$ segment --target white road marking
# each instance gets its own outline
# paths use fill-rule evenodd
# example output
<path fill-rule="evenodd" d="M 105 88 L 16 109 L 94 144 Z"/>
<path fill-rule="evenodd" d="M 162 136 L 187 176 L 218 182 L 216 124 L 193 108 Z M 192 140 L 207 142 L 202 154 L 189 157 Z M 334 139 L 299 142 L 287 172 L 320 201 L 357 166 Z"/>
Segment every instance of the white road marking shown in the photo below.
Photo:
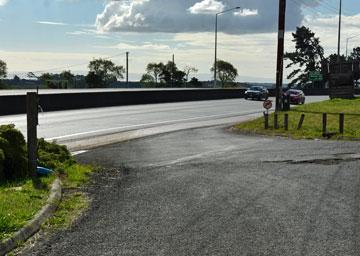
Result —
<path fill-rule="evenodd" d="M 55 140 L 66 139 L 81 136 L 94 134 L 114 131 L 128 129 L 132 129 L 142 127 L 156 126 L 158 125 L 171 124 L 181 122 L 189 121 L 193 121 L 210 118 L 218 118 L 236 116 L 244 115 L 249 114 L 261 113 L 263 111 L 248 111 L 244 112 L 240 112 L 225 114 L 217 115 L 213 115 L 198 117 L 189 118 L 185 119 L 181 119 L 166 121 L 150 123 L 147 123 L 134 125 L 115 127 L 84 132 L 65 135 L 46 139 L 50 141 Z"/>
<path fill-rule="evenodd" d="M 72 152 L 70 153 L 74 156 L 82 154 L 88 152 L 88 150 L 81 150 L 79 151 Z"/>

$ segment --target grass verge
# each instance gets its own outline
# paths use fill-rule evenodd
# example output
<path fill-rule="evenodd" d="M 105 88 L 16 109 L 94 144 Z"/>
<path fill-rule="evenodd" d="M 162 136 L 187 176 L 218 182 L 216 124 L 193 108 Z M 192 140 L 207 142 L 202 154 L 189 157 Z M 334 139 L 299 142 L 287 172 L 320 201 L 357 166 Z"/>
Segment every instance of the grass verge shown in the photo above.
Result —
<path fill-rule="evenodd" d="M 0 241 L 9 237 L 15 232 L 21 229 L 27 222 L 31 220 L 40 209 L 44 206 L 49 194 L 51 185 L 55 178 L 54 176 L 41 178 L 42 183 L 45 185 L 43 189 L 35 189 L 32 184 L 32 180 L 26 180 L 19 182 L 8 183 L 0 185 Z M 80 214 L 87 207 L 88 203 L 87 197 L 79 189 L 88 182 L 90 173 L 94 171 L 93 167 L 74 164 L 65 168 L 64 172 L 60 174 L 64 189 L 64 196 L 59 206 L 58 210 L 53 217 L 48 220 L 44 226 L 48 228 L 66 228 L 72 223 L 76 216 Z"/>
<path fill-rule="evenodd" d="M 274 114 L 270 114 L 269 122 L 270 126 L 268 130 L 264 128 L 264 117 L 235 125 L 233 130 L 240 132 L 254 134 L 259 134 L 275 136 L 281 136 L 299 139 L 310 139 L 323 138 L 322 129 L 322 113 L 328 113 L 327 130 L 328 133 L 332 133 L 331 139 L 360 139 L 360 98 L 350 100 L 340 99 L 331 100 L 308 104 L 296 107 L 287 112 L 284 112 L 279 113 L 279 129 L 274 129 Z M 339 113 L 345 113 L 345 127 L 344 134 L 339 134 Z M 283 124 L 285 113 L 289 113 L 289 129 L 286 131 Z M 302 113 L 305 113 L 305 118 L 302 128 L 298 130 L 297 127 Z"/>
<path fill-rule="evenodd" d="M 41 189 L 35 189 L 32 184 L 32 180 L 27 180 L 3 184 L 0 185 L 0 241 L 10 237 L 15 232 L 22 228 L 27 222 L 31 220 L 34 216 L 42 207 L 45 203 L 49 195 L 50 187 L 55 177 L 47 177 L 45 178 L 41 178 L 41 182 L 45 186 Z"/>

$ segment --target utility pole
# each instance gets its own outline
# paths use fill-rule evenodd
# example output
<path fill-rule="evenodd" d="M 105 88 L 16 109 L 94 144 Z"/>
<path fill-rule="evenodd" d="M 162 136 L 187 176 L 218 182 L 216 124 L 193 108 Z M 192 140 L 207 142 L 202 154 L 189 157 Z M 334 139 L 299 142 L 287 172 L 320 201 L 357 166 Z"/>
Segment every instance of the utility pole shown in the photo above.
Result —
<path fill-rule="evenodd" d="M 218 14 L 216 14 L 215 25 L 215 52 L 214 69 L 214 88 L 218 87 L 217 86 L 217 38 L 218 22 Z"/>
<path fill-rule="evenodd" d="M 172 62 L 173 66 L 172 64 L 171 80 L 171 86 L 173 89 L 174 85 L 174 78 L 175 64 L 175 57 L 173 53 L 172 58 Z"/>
<path fill-rule="evenodd" d="M 278 40 L 277 61 L 276 82 L 276 106 L 275 111 L 277 111 L 281 110 L 282 96 L 283 74 L 283 70 L 284 48 L 284 44 L 285 28 L 286 6 L 286 0 L 279 0 L 279 7 L 278 36 Z"/>
<path fill-rule="evenodd" d="M 342 0 L 340 0 L 339 15 L 339 20 L 338 35 L 338 62 L 340 62 L 340 55 L 341 39 L 341 26 L 342 10 Z"/>
<path fill-rule="evenodd" d="M 128 89 L 129 85 L 129 52 L 126 52 L 126 86 Z"/>

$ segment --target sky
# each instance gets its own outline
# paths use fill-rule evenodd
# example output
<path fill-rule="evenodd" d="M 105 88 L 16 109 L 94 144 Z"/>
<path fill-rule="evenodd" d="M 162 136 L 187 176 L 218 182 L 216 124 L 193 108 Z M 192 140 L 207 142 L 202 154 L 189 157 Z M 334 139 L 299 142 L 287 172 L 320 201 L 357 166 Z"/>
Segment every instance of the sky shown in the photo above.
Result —
<path fill-rule="evenodd" d="M 218 58 L 230 62 L 238 69 L 239 75 L 237 80 L 244 82 L 275 82 L 278 6 L 278 0 L 103 0 L 0 0 L 0 59 L 7 62 L 9 77 L 17 74 L 23 77 L 28 72 L 39 74 L 46 72 L 59 72 L 70 69 L 73 73 L 86 74 L 88 62 L 94 58 L 111 58 L 117 65 L 125 65 L 125 51 L 130 52 L 129 68 L 130 80 L 138 80 L 145 71 L 146 65 L 151 62 L 168 62 L 175 54 L 175 61 L 180 70 L 187 65 L 196 67 L 199 71 L 195 76 L 202 80 L 212 80 L 210 69 L 214 61 L 214 26 L 216 13 L 238 6 L 242 8 L 218 16 Z M 295 31 L 297 26 L 305 25 L 315 32 L 327 54 L 337 53 L 337 33 L 339 0 L 287 0 L 286 34 L 285 51 L 294 50 L 291 33 Z M 343 0 L 342 52 L 345 53 L 346 38 L 360 34 L 360 0 Z M 349 49 L 360 45 L 360 36 L 349 40 Z"/>

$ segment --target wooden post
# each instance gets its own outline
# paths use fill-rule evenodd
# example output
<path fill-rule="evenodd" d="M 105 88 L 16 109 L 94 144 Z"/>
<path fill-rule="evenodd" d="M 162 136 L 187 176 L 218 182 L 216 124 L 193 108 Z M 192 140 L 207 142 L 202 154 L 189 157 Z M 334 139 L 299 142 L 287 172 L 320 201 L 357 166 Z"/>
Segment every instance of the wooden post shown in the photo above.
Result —
<path fill-rule="evenodd" d="M 279 128 L 278 121 L 278 114 L 276 111 L 274 114 L 274 129 L 278 129 Z"/>
<path fill-rule="evenodd" d="M 339 118 L 339 130 L 340 134 L 344 134 L 344 113 L 340 113 Z"/>
<path fill-rule="evenodd" d="M 305 118 L 305 114 L 302 114 L 300 119 L 298 125 L 297 129 L 300 130 L 301 129 Z"/>
<path fill-rule="evenodd" d="M 324 137 L 327 133 L 327 114 L 325 113 L 323 113 L 322 118 L 322 129 L 323 135 Z"/>
<path fill-rule="evenodd" d="M 38 98 L 36 92 L 28 92 L 27 95 L 27 137 L 28 160 L 28 169 L 33 181 L 34 186 L 38 188 L 39 180 L 37 174 L 37 136 L 38 114 Z"/>
<path fill-rule="evenodd" d="M 284 118 L 284 128 L 287 132 L 288 130 L 288 120 L 289 116 L 288 113 L 285 113 Z"/>
<path fill-rule="evenodd" d="M 269 114 L 265 112 L 264 113 L 264 127 L 265 129 L 269 129 Z"/>

